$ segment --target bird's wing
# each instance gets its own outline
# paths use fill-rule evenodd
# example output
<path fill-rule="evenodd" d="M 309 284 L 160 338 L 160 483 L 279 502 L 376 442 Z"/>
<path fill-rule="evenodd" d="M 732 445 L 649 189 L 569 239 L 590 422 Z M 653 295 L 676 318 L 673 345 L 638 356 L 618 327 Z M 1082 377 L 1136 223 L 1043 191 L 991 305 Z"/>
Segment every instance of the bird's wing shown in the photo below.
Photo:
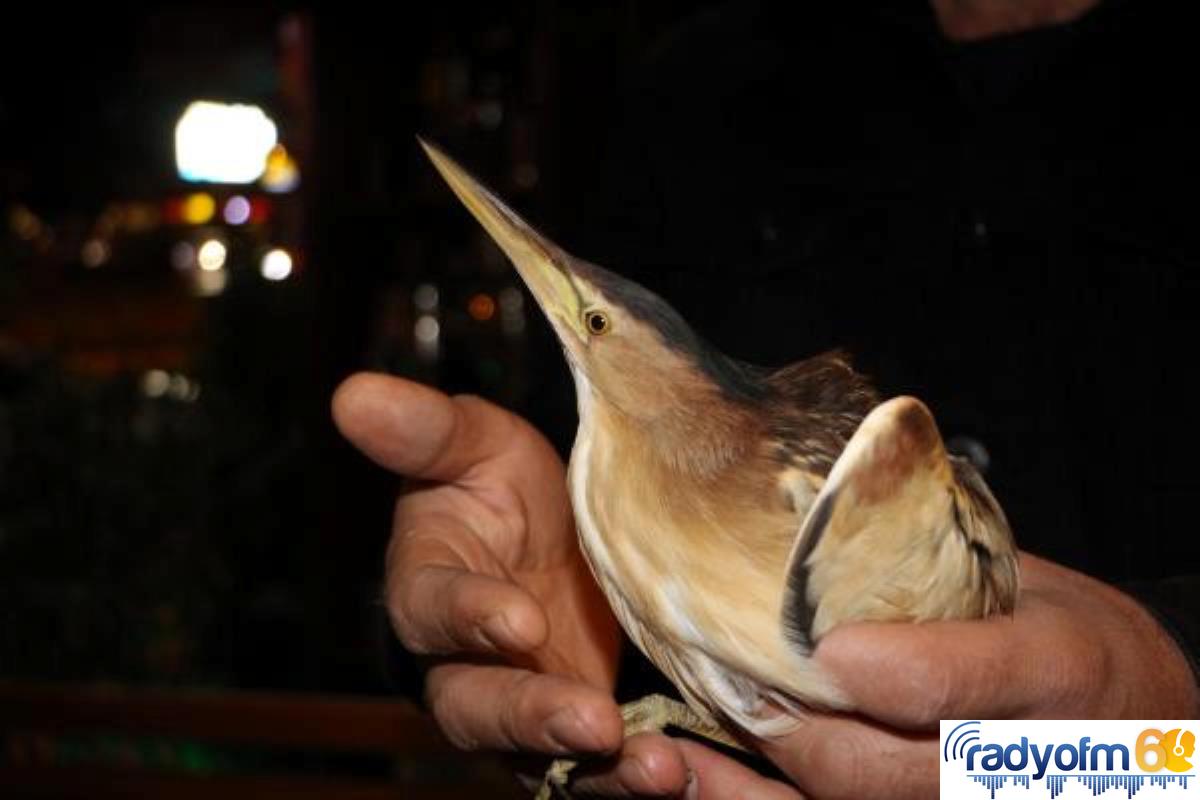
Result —
<path fill-rule="evenodd" d="M 899 397 L 879 405 L 863 420 L 836 461 L 803 523 L 789 560 L 782 619 L 789 641 L 805 652 L 835 623 L 859 620 L 909 620 L 978 616 L 1013 607 L 1017 586 L 1016 550 L 1003 513 L 974 468 L 966 461 L 948 456 L 929 410 L 915 398 Z"/>

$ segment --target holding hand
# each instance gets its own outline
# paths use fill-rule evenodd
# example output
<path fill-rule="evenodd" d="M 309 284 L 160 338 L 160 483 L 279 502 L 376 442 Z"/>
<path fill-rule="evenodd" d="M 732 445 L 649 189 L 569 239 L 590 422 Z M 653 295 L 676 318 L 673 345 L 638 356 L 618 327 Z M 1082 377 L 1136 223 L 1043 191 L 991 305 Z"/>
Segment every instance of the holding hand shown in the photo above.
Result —
<path fill-rule="evenodd" d="M 343 382 L 333 398 L 334 421 L 349 440 L 381 466 L 414 480 L 413 488 L 398 501 L 387 559 L 386 603 L 397 634 L 409 652 L 440 657 L 427 674 L 426 697 L 439 725 L 452 742 L 465 749 L 535 752 L 549 755 L 621 753 L 575 783 L 580 790 L 623 796 L 665 796 L 684 790 L 690 773 L 724 767 L 700 797 L 731 797 L 730 781 L 795 794 L 706 748 L 656 735 L 637 736 L 622 744 L 622 720 L 612 695 L 621 641 L 619 627 L 580 553 L 566 489 L 564 466 L 550 444 L 524 420 L 479 398 L 447 396 L 431 388 L 392 377 L 362 374 Z"/>
<path fill-rule="evenodd" d="M 621 640 L 619 628 L 578 549 L 561 460 L 547 441 L 525 421 L 476 397 L 448 397 L 428 387 L 386 376 L 358 375 L 343 383 L 333 399 L 334 419 L 345 436 L 381 466 L 418 481 L 397 506 L 387 565 L 386 601 L 397 634 L 410 652 L 441 657 L 427 675 L 426 696 L 442 731 L 459 747 L 548 754 L 616 754 L 572 783 L 576 792 L 620 796 L 797 798 L 797 790 L 763 778 L 731 759 L 695 742 L 646 733 L 622 743 L 622 721 L 612 695 Z M 937 796 L 937 722 L 942 718 L 1184 717 L 1200 713 L 1200 697 L 1189 667 L 1175 645 L 1140 604 L 1096 580 L 1032 556 L 1022 556 L 1023 591 L 1014 616 L 967 622 L 853 625 L 835 629 L 818 646 L 815 658 L 835 676 L 859 711 L 857 715 L 811 714 L 791 736 L 760 745 L 810 798 L 917 798 Z"/>

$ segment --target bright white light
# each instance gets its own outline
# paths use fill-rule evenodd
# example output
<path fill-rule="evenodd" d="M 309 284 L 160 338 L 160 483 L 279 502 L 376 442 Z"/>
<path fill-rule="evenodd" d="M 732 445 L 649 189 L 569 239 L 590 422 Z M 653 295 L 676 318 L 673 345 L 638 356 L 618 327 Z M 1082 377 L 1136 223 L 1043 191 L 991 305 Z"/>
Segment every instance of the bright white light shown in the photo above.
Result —
<path fill-rule="evenodd" d="M 221 270 L 225 263 L 227 250 L 223 243 L 215 239 L 211 239 L 204 242 L 200 247 L 197 254 L 197 262 L 202 270 L 212 272 Z"/>
<path fill-rule="evenodd" d="M 145 372 L 142 377 L 140 383 L 142 392 L 147 396 L 153 398 L 160 397 L 166 393 L 170 385 L 171 379 L 170 375 L 166 371 L 156 369 Z"/>
<path fill-rule="evenodd" d="M 266 279 L 272 281 L 280 281 L 285 279 L 291 274 L 293 266 L 293 259 L 284 249 L 276 248 L 265 254 L 260 265 L 261 275 Z"/>
<path fill-rule="evenodd" d="M 251 205 L 248 199 L 240 195 L 236 195 L 229 198 L 224 207 L 223 216 L 226 222 L 231 225 L 241 225 L 245 223 L 249 220 L 251 213 Z"/>
<path fill-rule="evenodd" d="M 419 357 L 427 361 L 435 361 L 439 358 L 440 344 L 440 326 L 438 320 L 430 314 L 422 314 L 416 321 L 414 328 L 415 349 Z"/>
<path fill-rule="evenodd" d="M 266 158 L 278 141 L 276 124 L 257 106 L 228 104 L 199 101 L 191 104 L 180 118 L 175 128 L 176 161 L 178 174 L 187 181 L 221 183 L 250 183 L 258 179 L 266 169 Z"/>
<path fill-rule="evenodd" d="M 422 315 L 416 322 L 414 330 L 414 334 L 418 342 L 426 345 L 436 343 L 440 334 L 440 326 L 437 320 L 433 316 L 427 315 Z"/>

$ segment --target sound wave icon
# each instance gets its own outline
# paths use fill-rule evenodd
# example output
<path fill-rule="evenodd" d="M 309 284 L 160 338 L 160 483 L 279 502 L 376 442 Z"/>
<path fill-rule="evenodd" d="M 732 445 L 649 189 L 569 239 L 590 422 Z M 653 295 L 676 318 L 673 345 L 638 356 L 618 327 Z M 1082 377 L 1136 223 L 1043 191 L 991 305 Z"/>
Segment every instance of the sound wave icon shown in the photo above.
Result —
<path fill-rule="evenodd" d="M 1078 774 L 1056 774 L 1045 776 L 1045 784 L 1052 800 L 1064 791 L 1068 780 L 1074 780 L 1081 784 L 1095 796 L 1100 796 L 1112 788 L 1126 792 L 1126 798 L 1133 798 L 1146 784 L 1164 789 L 1177 784 L 1186 792 L 1190 780 L 1196 779 L 1195 774 L 1183 775 L 1100 775 Z M 1022 786 L 1027 789 L 1031 789 L 1031 775 L 991 775 L 971 774 L 972 780 L 989 791 L 991 800 L 995 800 L 997 791 L 1004 788 L 1009 779 L 1013 781 L 1014 786 Z"/>
<path fill-rule="evenodd" d="M 974 725 L 980 725 L 980 721 L 969 721 L 958 724 L 947 736 L 943 746 L 943 757 L 945 761 L 958 760 L 964 756 L 968 746 L 971 742 L 980 740 L 981 729 L 968 727 Z"/>

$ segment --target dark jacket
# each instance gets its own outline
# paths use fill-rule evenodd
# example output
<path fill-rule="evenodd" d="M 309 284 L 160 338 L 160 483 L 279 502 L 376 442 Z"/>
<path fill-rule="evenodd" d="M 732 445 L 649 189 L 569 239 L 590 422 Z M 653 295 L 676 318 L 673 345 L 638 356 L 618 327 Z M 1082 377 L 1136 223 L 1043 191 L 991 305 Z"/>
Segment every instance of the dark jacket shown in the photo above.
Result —
<path fill-rule="evenodd" d="M 1200 650 L 1200 537 L 1195 520 L 1200 491 L 1200 426 L 1191 407 L 1200 288 L 1197 236 L 1197 125 L 1192 107 L 1197 62 L 1189 31 L 1169 4 L 1145 1 L 1104 3 L 1076 23 L 962 45 L 944 39 L 926 2 L 801 4 L 803 16 L 766 4 L 733 3 L 702 13 L 674 32 L 648 59 L 616 127 L 605 190 L 596 193 L 579 229 L 561 236 L 575 252 L 637 279 L 662 294 L 722 350 L 757 363 L 780 364 L 835 346 L 846 347 L 886 394 L 913 393 L 930 404 L 946 437 L 968 436 L 983 444 L 992 461 L 986 477 L 1006 509 L 1022 548 L 1129 588 L 1153 608 L 1194 657 Z"/>

